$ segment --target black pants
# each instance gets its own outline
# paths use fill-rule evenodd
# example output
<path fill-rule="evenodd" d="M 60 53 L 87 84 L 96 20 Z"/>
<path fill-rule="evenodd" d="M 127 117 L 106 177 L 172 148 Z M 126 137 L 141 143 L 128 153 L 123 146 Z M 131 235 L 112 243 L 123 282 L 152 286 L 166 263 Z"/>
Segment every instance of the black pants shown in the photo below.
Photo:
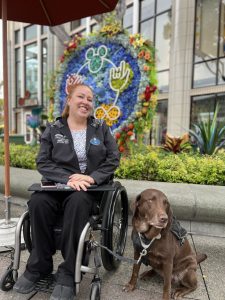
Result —
<path fill-rule="evenodd" d="M 96 209 L 98 201 L 101 199 L 102 193 L 96 192 L 87 192 L 82 191 L 78 192 L 37 192 L 33 193 L 28 204 L 31 223 L 32 245 L 32 250 L 26 266 L 26 270 L 24 274 L 29 280 L 36 281 L 39 277 L 52 272 L 53 268 L 53 263 L 52 256 L 55 252 L 55 245 L 53 233 L 53 228 L 57 220 L 59 209 L 63 209 L 63 222 L 61 242 L 61 250 L 64 262 L 59 265 L 57 275 L 57 282 L 62 285 L 73 286 L 74 284 L 75 262 L 78 243 L 82 231 L 90 216 Z"/>

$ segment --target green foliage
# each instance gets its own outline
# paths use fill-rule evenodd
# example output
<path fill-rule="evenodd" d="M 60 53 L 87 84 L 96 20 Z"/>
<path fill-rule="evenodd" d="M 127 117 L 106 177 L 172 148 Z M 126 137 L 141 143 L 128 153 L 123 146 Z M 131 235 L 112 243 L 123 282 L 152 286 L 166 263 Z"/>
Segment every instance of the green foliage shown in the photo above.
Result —
<path fill-rule="evenodd" d="M 192 183 L 195 184 L 202 184 L 225 185 L 225 152 L 221 152 L 212 156 L 186 153 L 175 154 L 170 152 L 166 153 L 167 152 L 162 153 L 161 151 L 152 149 L 147 153 L 135 153 L 126 158 L 122 158 L 120 165 L 116 172 L 116 177 L 124 179 L 149 180 L 155 181 Z"/>
<path fill-rule="evenodd" d="M 175 154 L 171 152 L 166 152 L 160 149 L 142 145 L 141 147 L 132 148 L 131 154 L 127 157 L 121 157 L 120 167 L 116 170 L 116 177 L 123 179 L 146 180 L 152 181 L 177 182 L 212 185 L 225 185 L 225 150 L 220 150 L 217 154 L 211 155 L 205 155 L 185 153 L 181 153 Z M 31 169 L 36 169 L 36 165 L 35 160 L 38 152 L 39 146 L 33 147 L 26 145 L 20 145 L 10 144 L 10 162 L 11 166 L 20 168 Z M 3 143 L 0 143 L 0 164 L 4 165 L 4 154 Z"/>
<path fill-rule="evenodd" d="M 219 126 L 217 119 L 218 110 L 218 106 L 217 105 L 212 121 L 209 116 L 207 121 L 201 121 L 199 125 L 195 124 L 193 124 L 194 130 L 189 130 L 190 134 L 194 139 L 196 143 L 198 149 L 201 154 L 206 154 L 211 155 L 217 152 L 225 143 L 225 126 Z"/>
<path fill-rule="evenodd" d="M 31 147 L 33 146 L 26 145 L 22 145 L 10 144 L 10 165 L 14 167 L 28 169 L 36 169 L 36 163 L 35 161 L 39 147 L 40 146 Z M 0 145 L 0 165 L 4 165 L 4 145 L 2 142 Z"/>

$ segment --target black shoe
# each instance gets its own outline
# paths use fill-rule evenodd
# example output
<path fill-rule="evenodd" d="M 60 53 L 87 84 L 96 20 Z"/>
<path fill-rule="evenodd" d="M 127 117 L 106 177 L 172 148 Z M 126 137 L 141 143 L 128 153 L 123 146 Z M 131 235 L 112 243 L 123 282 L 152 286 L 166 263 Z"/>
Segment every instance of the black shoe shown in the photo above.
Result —
<path fill-rule="evenodd" d="M 27 294 L 33 291 L 35 287 L 36 283 L 36 281 L 34 282 L 29 280 L 23 275 L 22 274 L 16 282 L 13 288 L 13 290 L 19 293 L 26 294 Z"/>
<path fill-rule="evenodd" d="M 75 292 L 73 287 L 57 284 L 54 288 L 54 289 L 51 296 L 49 300 L 74 300 L 75 298 Z"/>

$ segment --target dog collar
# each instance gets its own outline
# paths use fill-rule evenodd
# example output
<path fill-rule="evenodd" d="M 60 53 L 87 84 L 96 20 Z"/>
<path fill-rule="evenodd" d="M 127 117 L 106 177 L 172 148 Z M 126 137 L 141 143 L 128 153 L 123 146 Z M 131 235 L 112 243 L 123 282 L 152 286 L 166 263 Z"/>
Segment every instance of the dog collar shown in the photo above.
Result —
<path fill-rule="evenodd" d="M 138 232 L 139 239 L 142 247 L 143 248 L 137 261 L 137 264 L 141 262 L 142 257 L 146 256 L 148 252 L 147 249 L 149 249 L 152 244 L 156 239 L 160 239 L 161 238 L 161 234 L 160 233 L 155 237 L 151 240 L 150 241 L 147 245 L 143 240 L 145 239 L 146 241 L 146 239 L 142 234 Z"/>

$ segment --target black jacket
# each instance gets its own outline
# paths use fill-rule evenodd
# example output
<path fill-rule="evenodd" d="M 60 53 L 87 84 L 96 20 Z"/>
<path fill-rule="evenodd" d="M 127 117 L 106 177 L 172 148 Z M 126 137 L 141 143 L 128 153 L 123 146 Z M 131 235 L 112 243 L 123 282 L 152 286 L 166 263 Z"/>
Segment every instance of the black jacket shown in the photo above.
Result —
<path fill-rule="evenodd" d="M 61 183 L 67 183 L 71 174 L 77 173 L 81 173 L 79 166 L 78 159 L 74 147 L 72 136 L 66 120 L 65 118 L 59 118 L 54 122 L 48 124 L 46 129 L 41 137 L 41 147 L 36 161 L 38 170 L 45 179 Z M 116 142 L 105 122 L 90 117 L 88 120 L 86 138 L 86 144 L 87 166 L 85 174 L 90 175 L 95 180 L 96 184 L 101 184 L 109 181 L 119 164 L 120 156 Z M 94 137 L 101 143 L 97 146 L 90 142 Z"/>

